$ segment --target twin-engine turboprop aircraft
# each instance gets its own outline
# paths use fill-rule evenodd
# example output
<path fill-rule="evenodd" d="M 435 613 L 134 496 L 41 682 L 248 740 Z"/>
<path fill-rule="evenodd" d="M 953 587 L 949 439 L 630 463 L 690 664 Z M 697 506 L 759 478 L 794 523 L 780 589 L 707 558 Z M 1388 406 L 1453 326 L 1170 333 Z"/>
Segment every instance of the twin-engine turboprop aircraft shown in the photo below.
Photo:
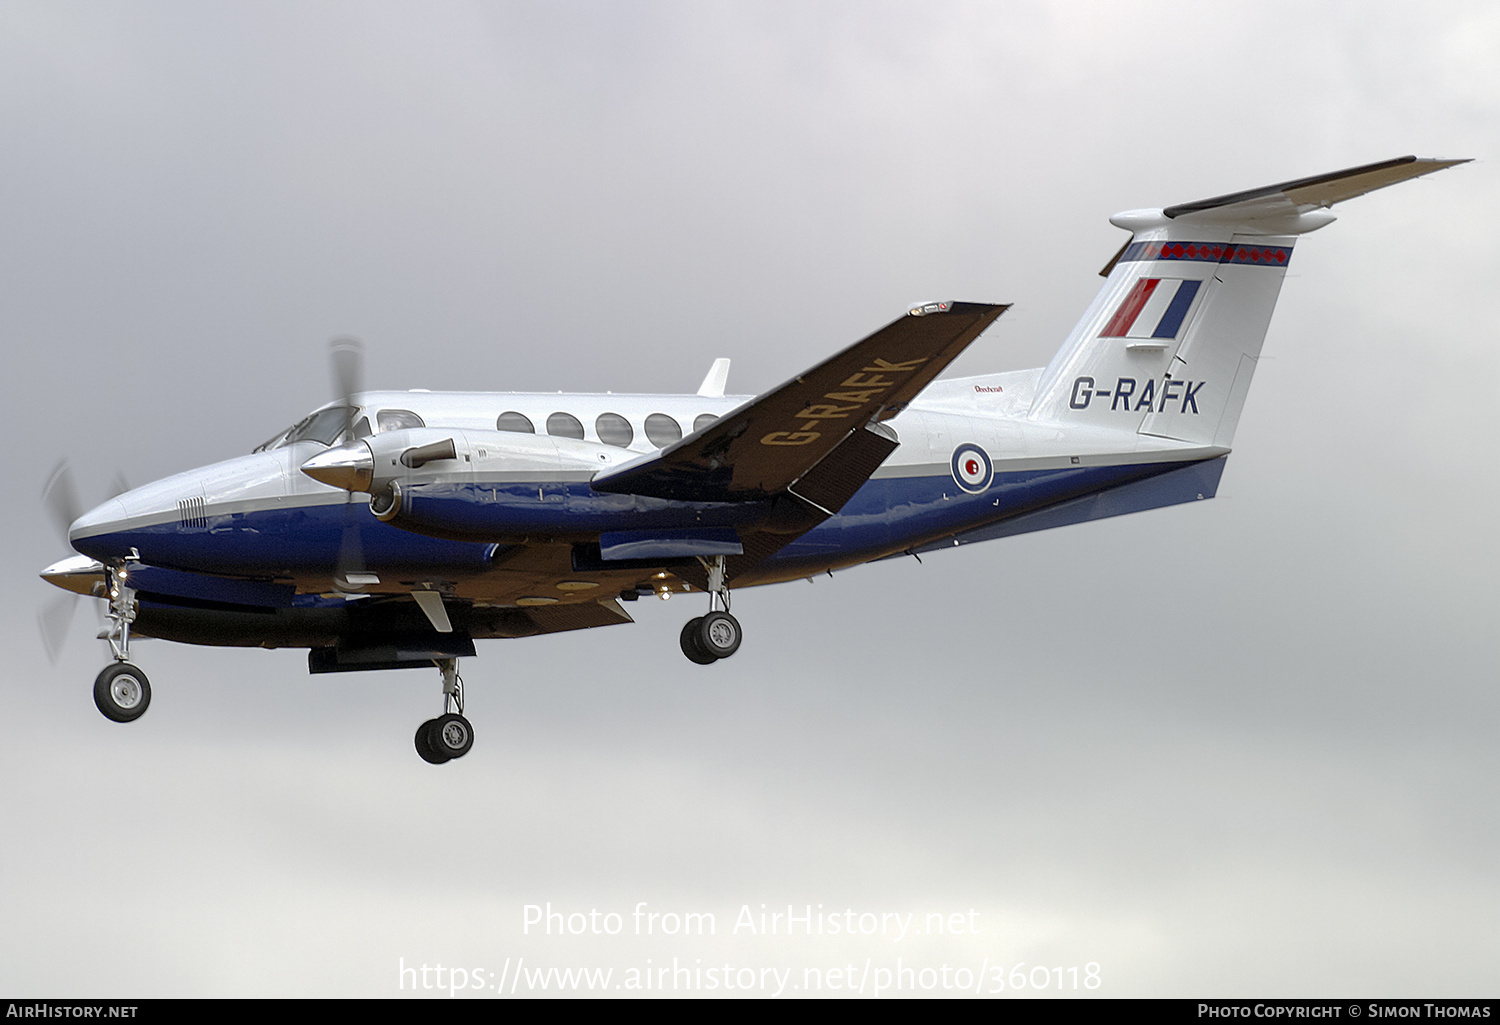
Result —
<path fill-rule="evenodd" d="M 1132 236 L 1105 268 L 1103 287 L 1048 367 L 940 381 L 939 373 L 1005 311 L 1005 305 L 930 301 L 764 395 L 725 397 L 728 360 L 718 360 L 696 395 L 649 396 L 359 391 L 357 349 L 335 346 L 340 397 L 246 455 L 125 492 L 73 521 L 67 536 L 78 553 L 41 574 L 57 586 L 107 600 L 112 663 L 96 678 L 96 705 L 113 721 L 136 720 L 151 701 L 147 676 L 129 661 L 132 634 L 206 645 L 308 647 L 311 673 L 435 666 L 441 671 L 444 713 L 417 729 L 417 752 L 435 764 L 465 755 L 474 741 L 456 665 L 480 639 L 517 637 L 630 622 L 623 604 L 643 595 L 701 591 L 708 607 L 682 629 L 683 654 L 704 666 L 736 653 L 743 634 L 729 607 L 732 588 L 790 580 L 864 563 L 1214 496 L 1296 237 L 1332 222 L 1331 204 L 1462 162 L 1408 157 L 1112 219 Z"/>

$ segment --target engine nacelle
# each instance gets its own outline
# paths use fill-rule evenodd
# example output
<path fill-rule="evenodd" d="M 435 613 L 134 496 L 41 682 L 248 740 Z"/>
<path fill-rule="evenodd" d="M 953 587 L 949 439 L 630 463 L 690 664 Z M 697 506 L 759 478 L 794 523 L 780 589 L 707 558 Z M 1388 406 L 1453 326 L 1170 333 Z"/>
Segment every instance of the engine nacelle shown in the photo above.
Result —
<path fill-rule="evenodd" d="M 557 516 L 561 492 L 571 486 L 585 488 L 595 473 L 635 458 L 639 454 L 593 442 L 499 431 L 462 431 L 416 428 L 379 433 L 319 454 L 301 465 L 303 472 L 322 483 L 371 496 L 370 511 L 383 521 L 431 535 L 489 539 L 565 529 Z M 421 498 L 422 514 L 413 516 L 413 499 Z M 603 499 L 618 505 L 620 498 Z"/>

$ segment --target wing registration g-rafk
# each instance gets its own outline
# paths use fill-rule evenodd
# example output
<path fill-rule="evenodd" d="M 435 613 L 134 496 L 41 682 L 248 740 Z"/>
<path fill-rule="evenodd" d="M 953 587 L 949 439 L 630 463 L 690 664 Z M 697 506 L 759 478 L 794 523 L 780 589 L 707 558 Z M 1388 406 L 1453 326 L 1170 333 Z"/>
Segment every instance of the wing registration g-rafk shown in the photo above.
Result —
<path fill-rule="evenodd" d="M 593 478 L 594 491 L 703 503 L 772 503 L 774 508 L 761 523 L 742 521 L 719 555 L 735 556 L 724 567 L 729 579 L 837 513 L 900 443 L 895 432 L 882 423 L 894 417 L 1008 307 L 974 303 L 933 302 L 915 305 L 905 316 L 820 364 L 734 410 L 676 444 Z M 657 538 L 636 538 L 631 554 L 638 557 L 643 543 L 671 555 L 671 532 L 660 532 Z M 689 572 L 695 582 L 707 573 Z"/>
<path fill-rule="evenodd" d="M 595 490 L 699 501 L 741 501 L 768 498 L 785 491 L 825 461 L 841 465 L 849 459 L 844 451 L 855 430 L 894 417 L 1008 307 L 975 303 L 934 302 L 914 306 L 907 315 L 825 361 L 734 410 L 702 430 L 662 450 L 595 477 Z"/>
<path fill-rule="evenodd" d="M 442 713 L 419 726 L 414 743 L 422 759 L 439 764 L 465 755 L 474 741 L 457 667 L 479 641 L 630 623 L 625 605 L 649 594 L 703 593 L 707 608 L 682 628 L 682 653 L 705 667 L 737 653 L 744 633 L 729 609 L 731 590 L 1215 496 L 1280 287 L 1300 236 L 1330 224 L 1333 204 L 1462 162 L 1405 157 L 1111 218 L 1131 236 L 1105 268 L 1100 291 L 1047 367 L 959 378 L 938 375 L 1008 307 L 978 302 L 924 302 L 855 344 L 757 397 L 725 395 L 729 361 L 718 360 L 697 393 L 659 395 L 385 392 L 359 389 L 358 351 L 345 342 L 335 350 L 336 399 L 246 455 L 133 489 L 80 516 L 66 472 L 56 474 L 46 498 L 77 554 L 44 570 L 47 581 L 106 603 L 111 661 L 95 680 L 94 701 L 106 717 L 125 723 L 143 715 L 152 697 L 146 674 L 129 660 L 132 634 L 198 644 L 307 648 L 312 673 L 436 666 L 441 680 Z M 44 636 L 58 642 L 67 631 L 66 606 L 43 615 Z"/>

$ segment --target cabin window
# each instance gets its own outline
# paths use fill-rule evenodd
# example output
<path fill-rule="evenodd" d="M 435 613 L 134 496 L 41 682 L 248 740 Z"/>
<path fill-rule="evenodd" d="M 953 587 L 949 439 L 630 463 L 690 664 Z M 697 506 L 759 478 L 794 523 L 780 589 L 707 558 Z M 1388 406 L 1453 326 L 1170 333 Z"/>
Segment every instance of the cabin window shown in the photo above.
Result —
<path fill-rule="evenodd" d="M 534 434 L 535 430 L 532 421 L 522 413 L 515 411 L 506 411 L 497 418 L 496 429 L 500 431 Z"/>
<path fill-rule="evenodd" d="M 426 427 L 422 418 L 412 411 L 399 409 L 379 410 L 376 420 L 378 431 L 382 433 L 389 431 Z"/>
<path fill-rule="evenodd" d="M 624 448 L 629 446 L 633 440 L 634 432 L 628 420 L 616 413 L 606 412 L 597 417 L 595 424 L 596 433 L 600 441 L 608 445 Z"/>
<path fill-rule="evenodd" d="M 714 414 L 704 413 L 696 417 L 693 424 L 693 428 L 694 432 L 700 431 L 717 420 L 718 416 Z"/>
<path fill-rule="evenodd" d="M 650 442 L 658 448 L 663 448 L 681 439 L 682 431 L 677 421 L 668 415 L 659 413 L 652 413 L 646 418 L 644 426 L 646 435 Z"/>
<path fill-rule="evenodd" d="M 584 440 L 585 434 L 582 423 L 574 416 L 565 412 L 555 412 L 547 418 L 547 433 L 552 436 Z"/>

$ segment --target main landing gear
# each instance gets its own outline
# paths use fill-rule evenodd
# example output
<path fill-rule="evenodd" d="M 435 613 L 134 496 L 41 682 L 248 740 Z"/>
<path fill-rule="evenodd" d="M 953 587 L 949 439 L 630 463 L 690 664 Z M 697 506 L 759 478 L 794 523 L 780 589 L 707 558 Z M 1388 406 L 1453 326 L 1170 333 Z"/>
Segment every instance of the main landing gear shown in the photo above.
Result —
<path fill-rule="evenodd" d="M 129 662 L 130 624 L 135 620 L 137 605 L 134 589 L 128 586 L 128 571 L 124 566 L 107 568 L 109 596 L 109 625 L 104 636 L 110 646 L 115 662 L 102 670 L 97 676 L 94 687 L 94 701 L 100 712 L 108 719 L 122 723 L 131 722 L 141 717 L 148 709 L 151 698 L 150 683 L 145 673 Z"/>
<path fill-rule="evenodd" d="M 420 757 L 432 764 L 441 764 L 467 754 L 473 745 L 473 727 L 464 715 L 463 683 L 457 672 L 457 659 L 449 658 L 436 661 L 442 676 L 442 689 L 444 697 L 444 714 L 421 724 L 416 731 L 415 746 Z"/>
<path fill-rule="evenodd" d="M 724 557 L 717 556 L 703 560 L 708 572 L 710 610 L 707 615 L 690 620 L 684 627 L 680 636 L 680 645 L 687 658 L 700 665 L 707 665 L 731 656 L 739 649 L 743 634 L 740 624 L 729 612 L 729 592 L 724 579 Z M 715 604 L 722 605 L 722 610 L 715 610 Z"/>

